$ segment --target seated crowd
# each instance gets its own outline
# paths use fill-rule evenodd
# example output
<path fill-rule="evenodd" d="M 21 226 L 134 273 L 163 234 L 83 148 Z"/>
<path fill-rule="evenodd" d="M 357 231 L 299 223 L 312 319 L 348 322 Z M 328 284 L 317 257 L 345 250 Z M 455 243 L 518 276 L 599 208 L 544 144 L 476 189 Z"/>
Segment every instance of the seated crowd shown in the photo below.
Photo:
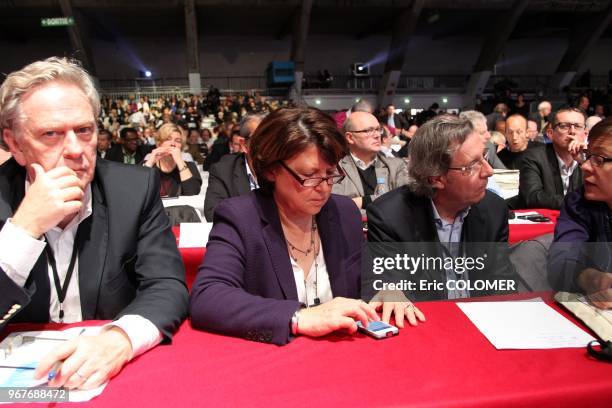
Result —
<path fill-rule="evenodd" d="M 336 331 L 355 333 L 359 325 L 393 318 L 399 328 L 427 320 L 414 302 L 432 299 L 457 299 L 516 292 L 519 278 L 505 251 L 509 246 L 508 206 L 561 209 L 549 260 L 548 278 L 554 289 L 586 293 L 598 308 L 612 309 L 612 117 L 590 126 L 583 106 L 562 108 L 552 113 L 543 102 L 530 128 L 523 99 L 516 102 L 517 113 L 500 106 L 488 117 L 474 110 L 451 115 L 433 105 L 414 121 L 387 105 L 376 117 L 373 107 L 363 101 L 333 117 L 315 108 L 280 106 L 261 97 L 222 99 L 212 88 L 204 98 L 128 101 L 127 106 L 100 98 L 90 77 L 78 64 L 62 58 L 48 58 L 10 74 L 0 88 L 0 124 L 6 151 L 0 161 L 0 276 L 0 330 L 9 322 L 74 322 L 88 319 L 111 320 L 97 336 L 80 336 L 48 354 L 35 371 L 37 378 L 45 377 L 57 360 L 65 363 L 50 385 L 92 389 L 117 374 L 128 361 L 161 343 L 167 343 L 188 314 L 195 328 L 283 346 L 299 335 L 317 337 Z M 438 255 L 454 259 L 470 254 L 469 243 L 491 243 L 502 249 L 485 261 L 482 268 L 466 272 L 445 264 L 427 271 L 422 279 L 467 283 L 439 291 L 383 290 L 373 292 L 366 286 L 362 263 L 368 260 L 361 220 L 365 213 L 368 222 L 367 243 L 383 248 L 396 243 L 430 243 Z M 200 164 L 210 173 L 204 201 L 206 219 L 213 222 L 207 248 L 190 295 L 186 286 L 184 267 L 159 196 L 198 195 L 201 189 Z M 504 201 L 491 178 L 495 168 L 520 170 L 519 196 Z M 503 290 L 474 289 L 468 284 L 478 281 L 513 283 Z M 202 113 L 216 115 L 219 130 L 200 129 L 198 116 Z M 600 243 L 597 254 L 565 249 L 566 244 Z M 501 148 L 489 130 L 494 125 L 508 140 Z M 205 150 L 207 158 L 201 164 L 196 159 Z"/>

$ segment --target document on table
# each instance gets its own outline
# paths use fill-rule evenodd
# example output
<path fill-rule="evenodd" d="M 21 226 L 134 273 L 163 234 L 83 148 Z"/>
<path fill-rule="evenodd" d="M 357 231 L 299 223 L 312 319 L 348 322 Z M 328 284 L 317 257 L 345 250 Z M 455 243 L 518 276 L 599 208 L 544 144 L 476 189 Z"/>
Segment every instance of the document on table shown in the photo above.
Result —
<path fill-rule="evenodd" d="M 178 248 L 201 248 L 206 246 L 209 234 L 212 228 L 213 223 L 180 223 L 180 234 Z"/>
<path fill-rule="evenodd" d="M 456 304 L 492 344 L 498 349 L 538 349 L 571 348 L 585 347 L 589 341 L 595 340 L 594 338 L 546 304 L 540 297 L 524 301 L 478 302 L 461 302 Z"/>
<path fill-rule="evenodd" d="M 43 387 L 47 385 L 47 377 L 37 380 L 33 378 L 34 370 L 45 355 L 61 343 L 79 336 L 96 335 L 102 328 L 94 326 L 87 327 L 76 327 L 61 331 L 35 331 L 11 333 L 0 344 L 0 387 L 23 388 Z M 91 390 L 69 391 L 69 402 L 75 402 L 88 401 L 102 393 L 107 383 Z"/>

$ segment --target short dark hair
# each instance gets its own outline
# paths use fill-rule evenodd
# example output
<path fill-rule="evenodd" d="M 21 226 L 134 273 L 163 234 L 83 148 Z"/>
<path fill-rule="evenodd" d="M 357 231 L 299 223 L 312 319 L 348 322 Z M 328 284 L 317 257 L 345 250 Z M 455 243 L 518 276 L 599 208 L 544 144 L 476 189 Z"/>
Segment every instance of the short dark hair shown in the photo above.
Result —
<path fill-rule="evenodd" d="M 554 127 L 559 123 L 557 118 L 559 113 L 570 112 L 574 112 L 578 113 L 582 115 L 584 119 L 584 122 L 586 122 L 587 116 L 585 112 L 581 108 L 575 107 L 565 107 L 561 108 L 555 112 L 552 118 L 552 126 Z"/>
<path fill-rule="evenodd" d="M 112 134 L 109 130 L 105 129 L 100 129 L 98 133 L 98 138 L 101 135 L 106 134 L 111 142 L 112 140 Z"/>
<path fill-rule="evenodd" d="M 259 125 L 251 138 L 250 149 L 254 171 L 263 192 L 270 193 L 274 190 L 274 184 L 267 179 L 266 175 L 282 162 L 299 154 L 311 145 L 315 145 L 321 152 L 326 162 L 335 166 L 347 153 L 347 142 L 337 128 L 334 120 L 323 112 L 315 108 L 307 108 L 281 108 L 268 115 Z"/>
<path fill-rule="evenodd" d="M 591 144 L 605 138 L 612 138 L 612 116 L 604 119 L 591 128 L 589 132 L 588 138 L 589 144 Z"/>
<path fill-rule="evenodd" d="M 137 130 L 131 127 L 125 127 L 121 129 L 120 133 L 120 137 L 121 139 L 125 139 L 128 133 L 131 132 L 138 134 Z"/>

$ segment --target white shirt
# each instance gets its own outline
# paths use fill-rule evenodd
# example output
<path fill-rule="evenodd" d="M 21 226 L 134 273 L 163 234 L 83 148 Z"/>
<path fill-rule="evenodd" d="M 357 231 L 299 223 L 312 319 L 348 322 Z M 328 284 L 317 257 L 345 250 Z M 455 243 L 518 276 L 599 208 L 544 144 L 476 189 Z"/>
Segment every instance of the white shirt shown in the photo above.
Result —
<path fill-rule="evenodd" d="M 298 263 L 290 256 L 291 263 L 294 277 L 298 294 L 298 301 L 308 306 L 314 306 L 314 299 L 318 297 L 321 303 L 324 303 L 332 300 L 333 296 L 323 253 L 322 243 L 315 261 L 311 266 L 308 277 L 304 278 L 304 271 Z"/>
<path fill-rule="evenodd" d="M 0 231 L 0 265 L 10 279 L 23 288 L 30 273 L 46 246 L 46 241 L 32 238 L 24 229 L 14 226 L 9 218 Z M 84 205 L 78 214 L 63 230 L 57 226 L 48 231 L 45 235 L 53 251 L 57 266 L 57 271 L 63 286 L 69 265 L 77 230 L 80 223 L 92 214 L 92 203 L 91 186 L 87 185 L 83 201 Z M 133 353 L 131 358 L 138 356 L 158 344 L 162 338 L 161 333 L 154 324 L 144 317 L 136 315 L 126 315 L 111 323 L 107 327 L 117 326 L 124 330 L 131 342 Z M 82 321 L 82 314 L 79 285 L 79 261 L 77 257 L 72 275 L 63 304 L 65 324 Z M 50 285 L 50 298 L 49 313 L 51 321 L 59 322 L 59 300 L 54 284 L 52 268 L 48 264 L 48 273 Z M 26 192 L 30 183 L 26 181 Z"/>
<path fill-rule="evenodd" d="M 351 152 L 350 154 L 354 161 L 356 165 L 359 169 L 364 170 L 368 169 L 371 166 L 375 164 L 377 160 L 377 155 L 370 163 L 366 163 L 362 160 L 357 157 Z"/>
<path fill-rule="evenodd" d="M 259 186 L 255 177 L 252 172 L 248 163 L 248 159 L 247 161 L 245 156 L 245 165 L 246 169 L 247 177 L 249 181 L 251 191 L 259 188 Z"/>
<path fill-rule="evenodd" d="M 561 177 L 562 181 L 564 195 L 566 195 L 569 188 L 569 181 L 571 176 L 578 165 L 574 159 L 569 166 L 565 165 L 564 161 L 555 153 L 557 158 Z"/>

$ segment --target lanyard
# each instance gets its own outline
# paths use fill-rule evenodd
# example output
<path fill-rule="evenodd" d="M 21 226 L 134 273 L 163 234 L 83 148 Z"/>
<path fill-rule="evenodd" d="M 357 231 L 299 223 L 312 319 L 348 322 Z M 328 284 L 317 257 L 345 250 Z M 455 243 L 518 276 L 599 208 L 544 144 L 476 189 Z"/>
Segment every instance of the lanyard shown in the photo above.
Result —
<path fill-rule="evenodd" d="M 78 248 L 76 236 L 69 265 L 63 284 L 60 283 L 60 278 L 58 274 L 56 262 L 52 248 L 47 237 L 47 245 L 45 248 L 50 265 L 52 269 L 54 284 L 60 306 L 59 317 L 61 323 L 63 323 L 64 314 L 63 303 L 66 297 L 68 287 L 70 283 L 73 274 L 78 252 Z"/>

